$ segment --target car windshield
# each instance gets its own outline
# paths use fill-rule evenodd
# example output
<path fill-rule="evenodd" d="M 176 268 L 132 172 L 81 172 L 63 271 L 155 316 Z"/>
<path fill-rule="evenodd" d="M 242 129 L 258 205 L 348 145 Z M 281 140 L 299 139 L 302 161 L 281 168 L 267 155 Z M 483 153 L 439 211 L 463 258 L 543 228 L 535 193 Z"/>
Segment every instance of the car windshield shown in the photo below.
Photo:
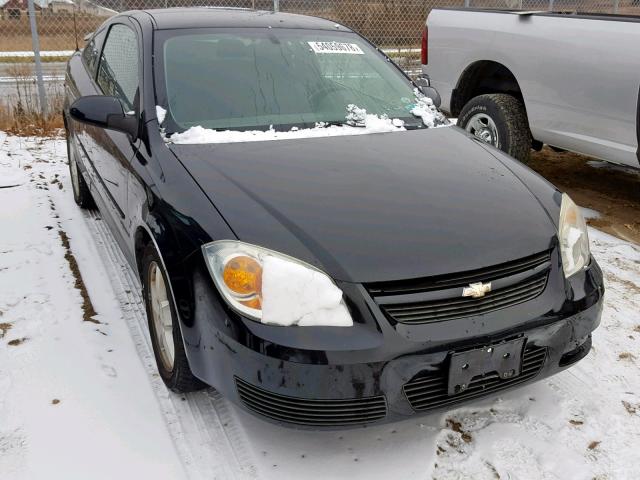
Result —
<path fill-rule="evenodd" d="M 157 103 L 168 111 L 163 125 L 168 133 L 183 131 L 195 126 L 218 130 L 225 129 L 241 130 L 314 126 L 321 122 L 331 125 L 344 123 L 348 105 L 355 105 L 368 113 L 405 121 L 407 127 L 423 125 L 411 112 L 417 102 L 414 85 L 380 53 L 366 41 L 353 33 L 316 30 L 282 29 L 228 29 L 220 29 L 160 31 L 158 35 L 160 66 L 156 71 Z"/>

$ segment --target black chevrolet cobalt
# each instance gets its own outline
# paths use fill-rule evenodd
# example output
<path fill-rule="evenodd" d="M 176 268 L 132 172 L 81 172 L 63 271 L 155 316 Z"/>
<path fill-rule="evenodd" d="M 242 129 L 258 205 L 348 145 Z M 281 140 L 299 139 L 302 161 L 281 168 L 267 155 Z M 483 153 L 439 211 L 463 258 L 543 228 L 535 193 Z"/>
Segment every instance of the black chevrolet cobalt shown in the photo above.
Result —
<path fill-rule="evenodd" d="M 552 375 L 582 359 L 591 349 L 591 333 L 600 322 L 604 289 L 601 270 L 590 253 L 586 224 L 572 200 L 519 162 L 450 124 L 437 109 L 437 94 L 424 82 L 413 83 L 380 50 L 346 27 L 313 17 L 254 11 L 194 8 L 126 12 L 109 19 L 68 62 L 64 115 L 74 197 L 82 208 L 96 205 L 141 281 L 159 373 L 169 388 L 180 393 L 210 385 L 247 410 L 274 422 L 314 428 L 337 427 L 392 421 L 475 399 Z"/>

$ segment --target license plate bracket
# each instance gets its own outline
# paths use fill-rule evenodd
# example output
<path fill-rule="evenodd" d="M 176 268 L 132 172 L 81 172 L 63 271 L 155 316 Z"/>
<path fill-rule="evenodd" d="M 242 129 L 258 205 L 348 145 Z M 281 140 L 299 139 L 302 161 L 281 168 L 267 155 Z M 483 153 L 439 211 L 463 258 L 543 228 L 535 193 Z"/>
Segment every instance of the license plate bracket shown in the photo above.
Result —
<path fill-rule="evenodd" d="M 525 338 L 518 339 L 460 352 L 451 353 L 448 381 L 448 396 L 464 393 L 474 377 L 496 373 L 501 380 L 509 379 L 519 376 L 521 372 L 522 355 Z"/>

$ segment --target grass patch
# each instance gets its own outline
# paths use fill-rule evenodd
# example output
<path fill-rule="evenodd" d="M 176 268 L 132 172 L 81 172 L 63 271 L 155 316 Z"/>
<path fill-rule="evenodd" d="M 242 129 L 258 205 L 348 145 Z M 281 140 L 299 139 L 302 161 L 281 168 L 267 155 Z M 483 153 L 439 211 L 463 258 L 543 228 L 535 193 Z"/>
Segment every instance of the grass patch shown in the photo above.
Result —
<path fill-rule="evenodd" d="M 14 109 L 0 104 L 0 130 L 19 136 L 40 136 L 47 137 L 60 136 L 64 127 L 62 116 L 58 111 L 44 116 L 36 112 L 31 112 L 27 113 L 18 109 Z"/>
<path fill-rule="evenodd" d="M 31 63 L 35 63 L 35 60 L 33 56 L 4 56 L 0 58 L 0 64 L 16 64 Z M 70 57 L 64 56 L 40 56 L 41 62 L 45 63 L 66 62 Z"/>
<path fill-rule="evenodd" d="M 12 324 L 10 323 L 0 323 L 0 339 L 4 337 L 8 331 L 12 328 Z"/>
<path fill-rule="evenodd" d="M 470 433 L 463 430 L 461 422 L 459 422 L 453 419 L 449 418 L 446 422 L 447 427 L 461 435 L 461 439 L 466 443 L 472 442 L 473 438 Z"/>
<path fill-rule="evenodd" d="M 636 413 L 640 408 L 640 406 L 635 406 L 630 403 L 623 400 L 622 403 L 627 412 L 631 415 L 635 415 Z"/>
<path fill-rule="evenodd" d="M 93 318 L 97 313 L 93 306 L 85 284 L 82 277 L 79 267 L 75 258 L 71 251 L 69 239 L 67 235 L 62 229 L 58 231 L 63 247 L 65 250 L 65 258 L 75 279 L 74 287 L 79 291 L 82 298 L 82 302 L 83 320 L 97 324 L 102 323 L 98 320 Z"/>
<path fill-rule="evenodd" d="M 5 97 L 0 100 L 0 130 L 19 136 L 56 136 L 64 126 L 61 114 L 64 100 L 62 85 L 49 85 L 45 92 L 47 104 L 47 114 L 43 116 L 38 101 L 37 89 L 33 77 L 33 69 L 32 65 L 21 63 L 12 65 L 7 70 L 8 75 L 14 79 L 13 87 Z"/>
<path fill-rule="evenodd" d="M 27 339 L 27 337 L 21 337 L 23 338 L 14 339 L 8 342 L 8 345 L 11 346 L 18 346 L 25 342 Z"/>
<path fill-rule="evenodd" d="M 106 19 L 106 17 L 78 13 L 74 21 L 74 16 L 48 15 L 36 14 L 36 19 L 40 45 L 41 50 L 74 50 L 77 42 L 82 47 L 84 43 L 83 39 L 85 35 L 96 30 Z M 6 20 L 0 20 L 0 36 L 2 42 L 1 51 L 28 51 L 32 49 L 32 45 L 30 24 L 27 14 L 18 19 Z"/>

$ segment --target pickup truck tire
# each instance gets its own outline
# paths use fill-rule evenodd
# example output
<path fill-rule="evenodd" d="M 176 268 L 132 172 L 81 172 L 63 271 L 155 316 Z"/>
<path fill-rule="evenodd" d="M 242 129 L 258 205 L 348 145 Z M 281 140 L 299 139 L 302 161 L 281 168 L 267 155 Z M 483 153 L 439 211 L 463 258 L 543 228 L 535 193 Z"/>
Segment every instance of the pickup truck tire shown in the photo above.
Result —
<path fill-rule="evenodd" d="M 484 94 L 475 97 L 465 104 L 458 117 L 458 126 L 473 134 L 484 141 L 489 143 L 524 163 L 528 161 L 532 143 L 532 139 L 524 106 L 521 101 L 511 95 L 505 94 Z M 487 125 L 482 129 L 477 127 Z"/>

